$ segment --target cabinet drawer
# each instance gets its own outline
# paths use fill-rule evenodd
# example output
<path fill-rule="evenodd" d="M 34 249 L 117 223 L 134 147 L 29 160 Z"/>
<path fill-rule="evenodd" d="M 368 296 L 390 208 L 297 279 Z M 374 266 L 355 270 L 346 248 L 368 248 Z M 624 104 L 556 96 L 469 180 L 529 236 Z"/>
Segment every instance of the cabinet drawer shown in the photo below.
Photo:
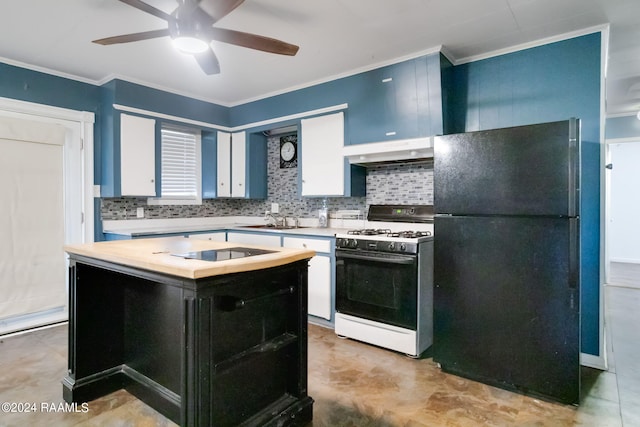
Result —
<path fill-rule="evenodd" d="M 262 246 L 269 246 L 280 247 L 280 236 L 264 233 L 245 233 L 227 232 L 227 241 L 234 243 L 243 243 Z"/>
<path fill-rule="evenodd" d="M 284 237 L 283 242 L 283 247 L 313 250 L 317 252 L 330 253 L 331 249 L 331 244 L 330 240 L 324 240 L 312 239 L 300 238 Z"/>
<path fill-rule="evenodd" d="M 212 233 L 202 233 L 192 234 L 188 235 L 189 238 L 197 240 L 205 240 L 222 242 L 226 241 L 226 233 L 224 232 L 214 232 Z"/>

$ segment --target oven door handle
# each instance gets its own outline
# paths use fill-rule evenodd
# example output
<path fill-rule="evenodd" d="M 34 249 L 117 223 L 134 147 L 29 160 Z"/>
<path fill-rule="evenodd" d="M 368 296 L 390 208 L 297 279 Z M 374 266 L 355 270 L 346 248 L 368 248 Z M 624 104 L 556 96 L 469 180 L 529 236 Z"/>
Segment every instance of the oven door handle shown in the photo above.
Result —
<path fill-rule="evenodd" d="M 404 256 L 400 255 L 384 256 L 374 256 L 370 255 L 354 254 L 341 252 L 340 254 L 336 254 L 336 261 L 339 262 L 340 258 L 351 259 L 380 262 L 405 265 L 410 265 L 416 262 L 416 256 Z"/>

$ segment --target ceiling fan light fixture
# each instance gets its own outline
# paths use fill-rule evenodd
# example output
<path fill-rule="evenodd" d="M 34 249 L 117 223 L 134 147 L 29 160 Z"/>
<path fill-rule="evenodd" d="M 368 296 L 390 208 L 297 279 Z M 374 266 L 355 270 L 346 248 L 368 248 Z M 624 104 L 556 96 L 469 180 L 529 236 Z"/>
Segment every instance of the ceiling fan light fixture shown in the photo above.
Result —
<path fill-rule="evenodd" d="M 190 54 L 202 53 L 208 49 L 209 43 L 196 37 L 192 36 L 179 36 L 172 39 L 173 43 L 176 48 L 182 52 Z"/>

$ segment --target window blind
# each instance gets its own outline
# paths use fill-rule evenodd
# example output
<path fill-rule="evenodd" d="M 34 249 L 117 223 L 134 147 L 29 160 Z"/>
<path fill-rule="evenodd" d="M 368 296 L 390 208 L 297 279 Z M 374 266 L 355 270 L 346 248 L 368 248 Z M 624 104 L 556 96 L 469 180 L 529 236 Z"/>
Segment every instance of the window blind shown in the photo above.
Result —
<path fill-rule="evenodd" d="M 199 198 L 199 160 L 200 132 L 195 129 L 186 128 L 173 125 L 163 124 L 161 130 L 161 198 L 195 199 Z"/>

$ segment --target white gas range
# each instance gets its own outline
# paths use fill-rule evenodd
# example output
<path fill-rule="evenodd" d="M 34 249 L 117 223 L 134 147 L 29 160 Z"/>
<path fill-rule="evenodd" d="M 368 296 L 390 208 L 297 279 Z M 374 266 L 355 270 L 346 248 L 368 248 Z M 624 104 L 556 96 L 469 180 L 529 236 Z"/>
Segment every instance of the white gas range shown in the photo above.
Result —
<path fill-rule="evenodd" d="M 433 207 L 425 205 L 408 206 L 388 205 L 372 205 L 369 209 L 366 226 L 382 224 L 381 228 L 364 228 L 336 234 L 336 315 L 335 332 L 340 336 L 351 338 L 405 353 L 410 356 L 417 357 L 432 344 L 433 329 L 433 227 Z"/>

